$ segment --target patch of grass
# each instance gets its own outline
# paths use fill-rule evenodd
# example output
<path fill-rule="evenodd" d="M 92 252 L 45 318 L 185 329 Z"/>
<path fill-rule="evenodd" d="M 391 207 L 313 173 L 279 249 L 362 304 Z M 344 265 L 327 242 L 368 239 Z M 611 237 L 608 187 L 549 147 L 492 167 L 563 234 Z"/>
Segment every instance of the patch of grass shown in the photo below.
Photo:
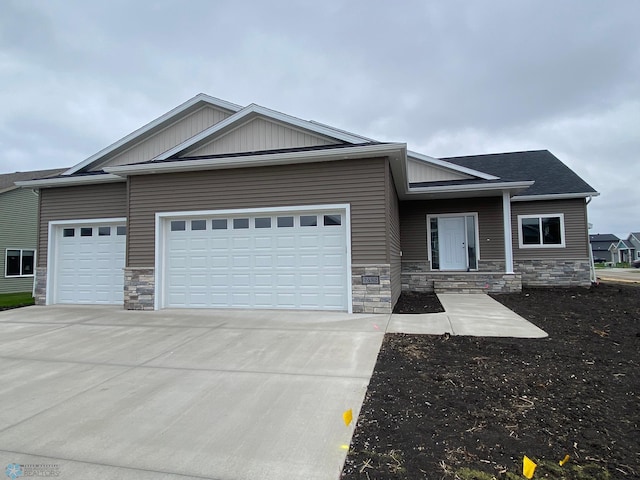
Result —
<path fill-rule="evenodd" d="M 361 451 L 360 453 L 366 457 L 359 468 L 360 473 L 366 472 L 369 469 L 379 468 L 382 467 L 390 473 L 397 475 L 406 473 L 406 469 L 403 464 L 404 460 L 401 452 L 396 450 L 390 450 L 389 452 L 381 453 L 370 451 Z"/>
<path fill-rule="evenodd" d="M 0 308 L 10 308 L 33 305 L 35 301 L 32 296 L 31 292 L 22 292 L 20 293 L 16 293 L 0 294 Z"/>
<path fill-rule="evenodd" d="M 611 475 L 607 470 L 597 464 L 591 463 L 583 465 L 575 464 L 570 462 L 561 467 L 555 462 L 543 460 L 537 462 L 538 464 L 533 478 L 541 478 L 553 480 L 611 480 Z M 496 473 L 490 473 L 480 470 L 464 467 L 455 471 L 454 478 L 462 480 L 494 480 L 498 478 L 510 480 L 519 480 L 525 478 L 524 476 L 510 472 L 502 472 L 496 476 Z"/>

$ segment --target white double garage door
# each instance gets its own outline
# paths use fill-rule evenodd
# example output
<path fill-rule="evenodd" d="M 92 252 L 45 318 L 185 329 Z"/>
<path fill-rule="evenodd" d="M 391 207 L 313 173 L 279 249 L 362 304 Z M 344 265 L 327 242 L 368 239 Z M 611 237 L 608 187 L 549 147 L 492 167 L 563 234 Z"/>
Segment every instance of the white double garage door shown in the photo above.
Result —
<path fill-rule="evenodd" d="M 350 310 L 350 235 L 348 205 L 309 209 L 305 207 L 270 210 L 168 213 L 156 215 L 156 308 L 267 308 L 333 310 Z M 123 303 L 124 235 L 118 235 L 118 224 L 112 224 L 111 235 L 105 235 L 108 224 L 97 222 L 91 225 L 67 226 L 61 225 L 57 232 L 55 295 L 54 303 Z M 74 228 L 74 235 L 70 237 L 69 228 Z"/>

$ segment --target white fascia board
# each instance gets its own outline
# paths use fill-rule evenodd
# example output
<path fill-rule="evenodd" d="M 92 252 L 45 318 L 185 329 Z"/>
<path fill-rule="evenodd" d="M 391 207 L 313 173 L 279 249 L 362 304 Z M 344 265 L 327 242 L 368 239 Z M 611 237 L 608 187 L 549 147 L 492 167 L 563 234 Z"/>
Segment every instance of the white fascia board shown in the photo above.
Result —
<path fill-rule="evenodd" d="M 442 160 L 412 151 L 407 152 L 408 157 L 412 158 L 443 167 L 447 169 L 470 175 L 487 180 L 496 180 L 500 178 L 480 171 L 460 166 L 456 164 Z"/>
<path fill-rule="evenodd" d="M 601 194 L 598 192 L 587 192 L 583 193 L 578 193 L 556 194 L 532 195 L 524 195 L 520 196 L 518 195 L 514 196 L 511 200 L 513 202 L 525 201 L 529 201 L 556 200 L 563 200 L 579 198 L 595 197 Z"/>
<path fill-rule="evenodd" d="M 457 192 L 487 191 L 498 190 L 511 190 L 525 188 L 533 185 L 534 181 L 525 181 L 521 182 L 504 182 L 489 184 L 448 185 L 446 185 L 427 187 L 413 187 L 409 189 L 408 194 L 434 193 Z"/>
<path fill-rule="evenodd" d="M 350 143 L 362 143 L 363 138 L 342 132 L 317 124 L 303 120 L 254 104 L 250 105 L 203 131 L 188 139 L 184 142 L 172 148 L 153 158 L 153 160 L 165 160 L 188 149 L 192 146 L 210 137 L 236 123 L 240 122 L 248 116 L 254 114 L 258 115 L 316 133 Z"/>
<path fill-rule="evenodd" d="M 122 177 L 111 174 L 100 174 L 98 175 L 74 176 L 22 181 L 15 182 L 17 186 L 22 187 L 35 188 L 58 187 L 106 183 L 112 183 L 125 181 Z"/>
<path fill-rule="evenodd" d="M 199 102 L 203 102 L 212 106 L 221 108 L 235 112 L 239 111 L 242 107 L 238 105 L 201 93 L 190 99 L 135 131 L 105 148 L 78 164 L 64 172 L 63 175 L 70 175 L 75 173 L 118 148 L 135 139 L 143 136 L 151 130 L 161 124 L 179 115 Z"/>
<path fill-rule="evenodd" d="M 372 157 L 378 155 L 389 156 L 395 152 L 403 157 L 406 148 L 406 144 L 384 144 L 382 145 L 369 145 L 348 147 L 324 150 L 300 151 L 295 152 L 251 155 L 244 156 L 207 158 L 192 160 L 180 160 L 155 163 L 136 164 L 120 166 L 106 167 L 105 171 L 121 176 L 160 173 L 167 173 L 181 171 L 191 171 L 278 165 L 329 161 L 356 158 Z"/>

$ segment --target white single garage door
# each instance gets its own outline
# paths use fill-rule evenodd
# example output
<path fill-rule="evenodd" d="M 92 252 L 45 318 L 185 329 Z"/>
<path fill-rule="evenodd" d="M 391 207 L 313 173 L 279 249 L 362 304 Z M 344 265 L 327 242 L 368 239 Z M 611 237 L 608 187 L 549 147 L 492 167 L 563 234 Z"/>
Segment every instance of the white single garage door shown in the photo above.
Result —
<path fill-rule="evenodd" d="M 123 304 L 123 297 L 126 233 L 126 225 L 106 224 L 84 224 L 76 226 L 58 225 L 55 233 L 54 288 L 53 303 L 66 304 Z"/>
<path fill-rule="evenodd" d="M 242 214 L 166 219 L 164 223 L 166 250 L 165 258 L 164 307 L 211 308 L 224 307 L 341 310 L 348 310 L 348 293 L 347 220 L 345 210 Z"/>

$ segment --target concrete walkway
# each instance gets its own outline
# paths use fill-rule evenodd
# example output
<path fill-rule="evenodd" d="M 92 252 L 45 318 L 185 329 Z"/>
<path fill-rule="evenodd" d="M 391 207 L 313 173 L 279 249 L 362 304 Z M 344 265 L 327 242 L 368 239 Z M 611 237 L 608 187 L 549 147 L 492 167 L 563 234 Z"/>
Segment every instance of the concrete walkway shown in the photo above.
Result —
<path fill-rule="evenodd" d="M 487 295 L 483 294 L 437 294 L 438 298 L 445 309 L 445 313 L 423 314 L 392 314 L 387 331 L 391 333 L 431 334 L 438 335 L 444 334 L 489 337 L 544 338 L 547 333 Z"/>

